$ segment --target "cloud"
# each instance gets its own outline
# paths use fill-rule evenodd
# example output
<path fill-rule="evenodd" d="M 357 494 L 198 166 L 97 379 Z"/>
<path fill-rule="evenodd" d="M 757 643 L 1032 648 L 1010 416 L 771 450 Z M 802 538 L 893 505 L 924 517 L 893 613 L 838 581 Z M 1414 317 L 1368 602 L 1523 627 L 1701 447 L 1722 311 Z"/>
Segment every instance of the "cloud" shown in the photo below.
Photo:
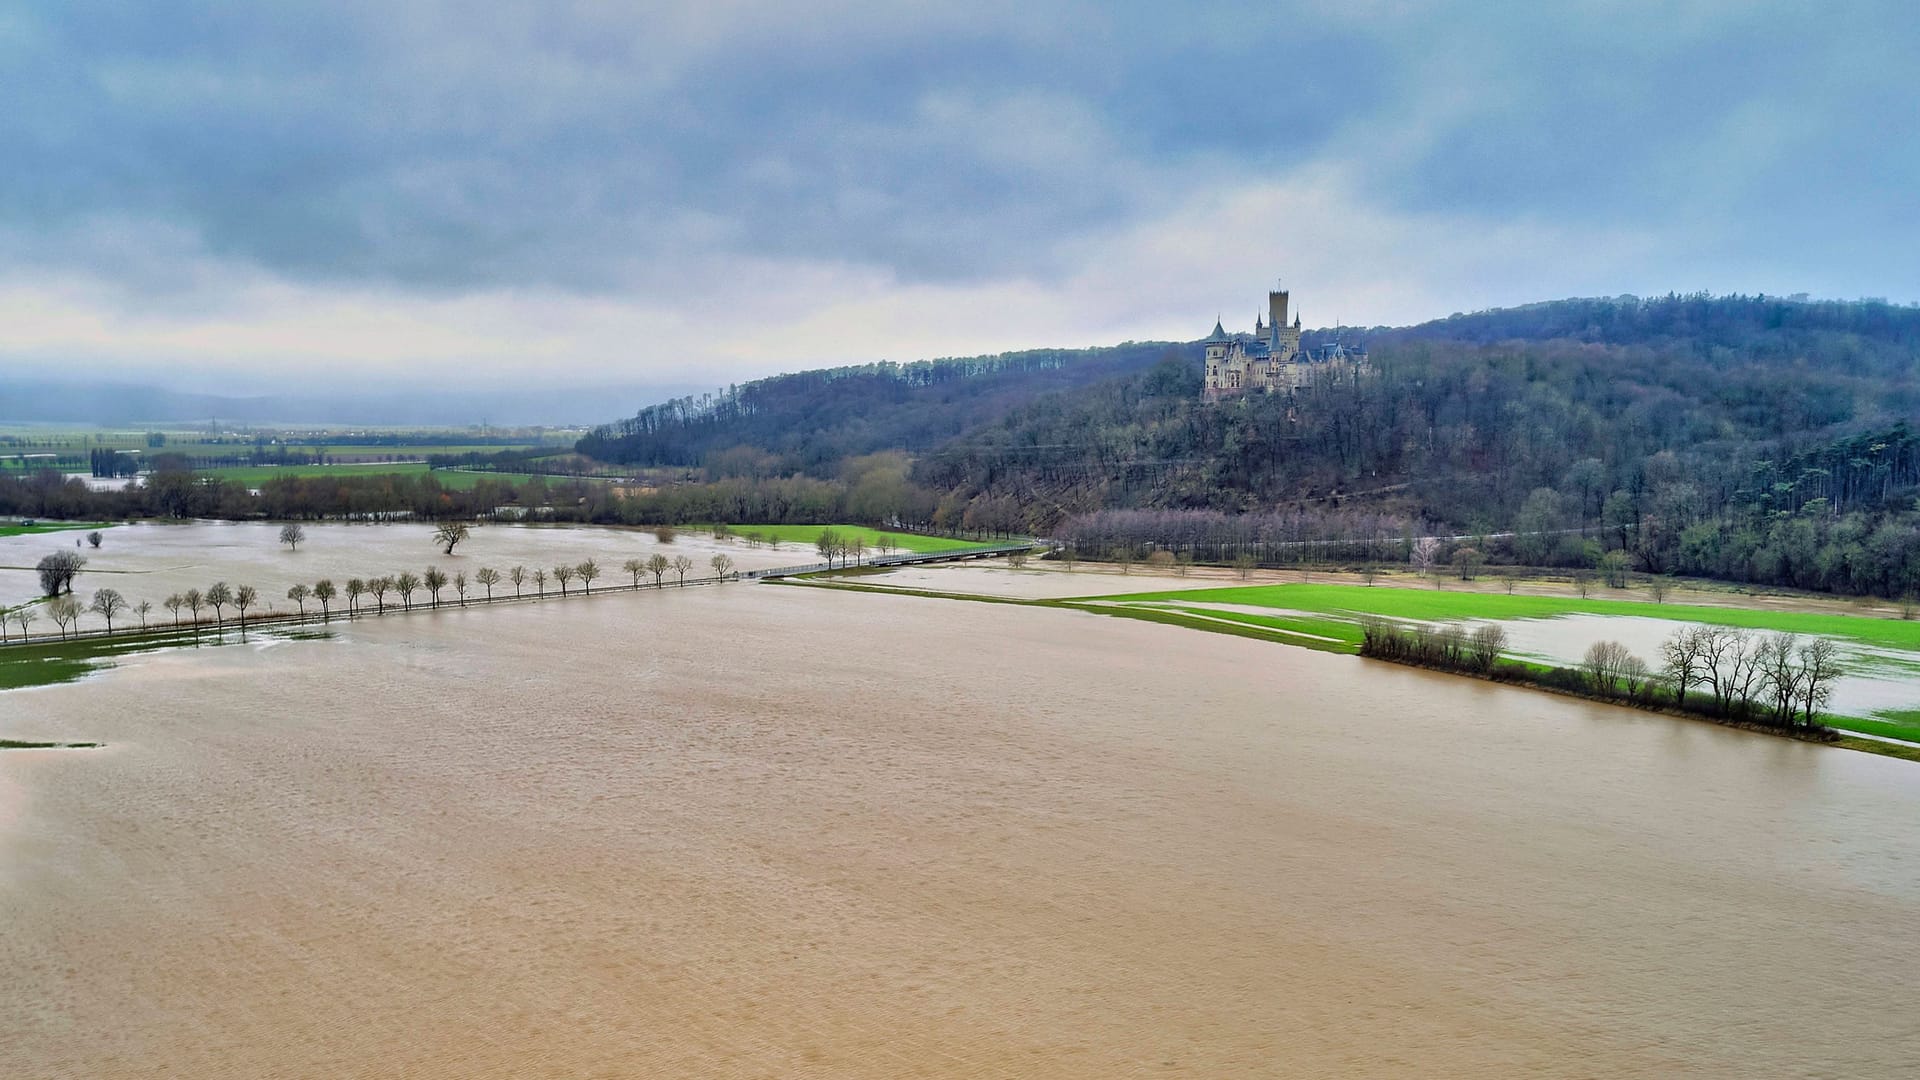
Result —
<path fill-rule="evenodd" d="M 507 4 L 488 7 L 394 0 L 295 9 L 277 5 L 34 4 L 0 15 L 0 142 L 0 364 L 85 363 L 222 378 L 300 378 L 317 370 L 511 382 L 522 377 L 717 383 L 810 364 L 1197 335 L 1217 311 L 1256 307 L 1269 277 L 1285 274 L 1312 319 L 1379 324 L 1561 295 L 1702 288 L 1920 297 L 1920 269 L 1892 242 L 1920 211 L 1920 125 L 1905 85 L 1920 59 L 1913 20 L 1894 2 L 1818 11 L 1784 3 L 1622 2 L 1480 7 L 1401 0 L 1276 4 Z"/>

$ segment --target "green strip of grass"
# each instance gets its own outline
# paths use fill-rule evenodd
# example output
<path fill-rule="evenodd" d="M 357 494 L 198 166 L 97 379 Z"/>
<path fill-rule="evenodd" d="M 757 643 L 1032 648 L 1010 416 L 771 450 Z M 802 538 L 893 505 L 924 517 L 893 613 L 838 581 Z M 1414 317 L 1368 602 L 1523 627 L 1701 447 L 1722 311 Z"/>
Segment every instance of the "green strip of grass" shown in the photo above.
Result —
<path fill-rule="evenodd" d="M 0 524 L 0 537 L 84 530 L 88 531 L 111 528 L 113 523 L 99 522 L 41 522 L 33 525 L 7 524 Z"/>
<path fill-rule="evenodd" d="M 755 534 L 783 543 L 813 544 L 824 530 L 830 529 L 842 535 L 864 541 L 871 552 L 878 553 L 880 536 L 890 536 L 894 546 L 898 550 L 916 553 L 929 553 L 952 550 L 975 549 L 996 546 L 992 543 L 969 541 L 901 532 L 888 532 L 863 526 L 839 524 L 829 525 L 775 525 L 729 524 L 728 529 L 735 535 Z M 693 530 L 712 531 L 712 524 L 687 526 Z"/>
<path fill-rule="evenodd" d="M 1672 604 L 1592 598 L 1588 599 L 1336 584 L 1282 584 L 1129 594 L 1092 598 L 1124 602 L 1226 603 L 1348 616 L 1371 614 L 1436 622 L 1461 619 L 1545 618 L 1570 614 L 1633 616 L 1845 638 L 1867 644 L 1920 652 L 1920 622 L 1845 615 Z"/>

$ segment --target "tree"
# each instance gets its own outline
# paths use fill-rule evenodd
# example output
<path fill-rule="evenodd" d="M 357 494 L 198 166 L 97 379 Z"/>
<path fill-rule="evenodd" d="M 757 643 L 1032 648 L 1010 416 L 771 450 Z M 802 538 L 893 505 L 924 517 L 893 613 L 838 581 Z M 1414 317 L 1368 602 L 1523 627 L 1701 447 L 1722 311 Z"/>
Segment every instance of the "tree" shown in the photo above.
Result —
<path fill-rule="evenodd" d="M 501 574 L 495 569 L 488 567 L 482 567 L 475 575 L 475 581 L 485 589 L 487 601 L 492 599 L 491 590 L 501 579 Z"/>
<path fill-rule="evenodd" d="M 61 638 L 67 638 L 69 627 L 76 625 L 81 611 L 78 601 L 70 595 L 64 594 L 47 602 L 47 610 L 49 615 L 60 629 Z"/>
<path fill-rule="evenodd" d="M 733 560 L 725 554 L 716 554 L 709 561 L 717 579 L 724 580 L 728 577 L 733 565 Z"/>
<path fill-rule="evenodd" d="M 1631 559 L 1624 550 L 1611 550 L 1602 555 L 1599 568 L 1607 585 L 1612 588 L 1626 588 Z"/>
<path fill-rule="evenodd" d="M 867 545 L 863 537 L 856 534 L 851 538 L 848 548 L 853 557 L 854 566 L 862 565 L 867 551 Z"/>
<path fill-rule="evenodd" d="M 640 575 L 646 571 L 646 565 L 636 557 L 625 561 L 622 565 L 622 569 L 631 575 L 633 588 L 638 588 Z"/>
<path fill-rule="evenodd" d="M 1699 635 L 1702 676 L 1708 684 L 1714 698 L 1716 711 L 1724 715 L 1730 715 L 1739 692 L 1740 684 L 1748 666 L 1748 635 L 1729 627 L 1710 626 L 1701 628 Z"/>
<path fill-rule="evenodd" d="M 349 600 L 350 616 L 357 614 L 357 600 L 368 591 L 368 583 L 361 578 L 351 578 L 346 582 L 345 591 Z"/>
<path fill-rule="evenodd" d="M 1816 638 L 1800 647 L 1801 673 L 1800 698 L 1803 710 L 1803 722 L 1810 727 L 1817 723 L 1819 709 L 1827 705 L 1832 691 L 1832 683 L 1841 672 L 1838 662 L 1838 648 L 1830 638 Z"/>
<path fill-rule="evenodd" d="M 465 523 L 449 521 L 440 523 L 436 528 L 434 535 L 435 543 L 443 546 L 445 554 L 452 555 L 455 546 L 469 537 L 469 528 Z"/>
<path fill-rule="evenodd" d="M 1253 571 L 1257 565 L 1257 558 L 1251 552 L 1242 552 L 1235 557 L 1233 564 L 1235 569 L 1242 580 L 1246 580 L 1250 578 Z"/>
<path fill-rule="evenodd" d="M 431 595 L 431 606 L 437 607 L 440 601 L 440 592 L 448 583 L 448 578 L 439 568 L 431 566 L 425 570 L 422 582 Z"/>
<path fill-rule="evenodd" d="M 670 560 L 662 554 L 655 553 L 647 560 L 647 569 L 655 578 L 657 588 L 663 584 L 664 575 L 671 566 Z"/>
<path fill-rule="evenodd" d="M 244 639 L 245 629 L 245 613 L 248 607 L 252 606 L 257 600 L 257 592 L 252 585 L 241 585 L 234 590 L 233 601 L 239 615 L 241 632 Z"/>
<path fill-rule="evenodd" d="M 1648 582 L 1649 592 L 1656 603 L 1663 603 L 1670 591 L 1672 584 L 1672 579 L 1665 575 L 1656 574 L 1651 576 Z"/>
<path fill-rule="evenodd" d="M 1009 553 L 1008 558 L 1009 565 L 1013 568 L 1023 568 L 1026 564 L 1028 560 L 1028 553 L 1023 550 L 1020 550 Z M 1184 574 L 1184 565 L 1180 571 Z"/>
<path fill-rule="evenodd" d="M 527 578 L 527 572 L 524 566 L 516 565 L 509 570 L 508 577 L 514 587 L 516 599 L 521 596 L 523 584 Z"/>
<path fill-rule="evenodd" d="M 88 532 L 86 539 L 91 548 L 97 549 L 102 545 L 103 539 L 103 535 L 100 531 L 97 530 Z"/>
<path fill-rule="evenodd" d="M 114 618 L 127 606 L 127 601 L 117 590 L 106 588 L 95 592 L 89 609 L 102 616 L 107 625 L 107 631 L 111 633 Z"/>
<path fill-rule="evenodd" d="M 205 603 L 205 597 L 199 590 L 189 589 L 183 596 L 183 602 L 190 610 L 193 616 L 193 623 L 197 640 L 197 631 L 200 613 Z"/>
<path fill-rule="evenodd" d="M 39 560 L 36 568 L 42 593 L 49 598 L 72 591 L 74 578 L 87 561 L 79 554 L 61 551 L 48 555 Z"/>
<path fill-rule="evenodd" d="M 551 572 L 553 579 L 559 584 L 563 598 L 567 593 L 567 585 L 577 572 L 573 566 L 561 565 L 553 568 Z"/>
<path fill-rule="evenodd" d="M 1472 581 L 1486 562 L 1485 556 L 1476 548 L 1469 546 L 1461 546 L 1454 552 L 1452 563 L 1461 580 Z"/>
<path fill-rule="evenodd" d="M 460 604 L 465 606 L 468 588 L 468 579 L 463 570 L 455 574 L 453 578 L 453 584 L 457 592 Z"/>
<path fill-rule="evenodd" d="M 204 596 L 206 603 L 216 611 L 216 626 L 223 625 L 223 607 L 233 602 L 233 591 L 227 583 L 220 581 L 209 587 Z"/>
<path fill-rule="evenodd" d="M 1642 686 L 1648 682 L 1649 668 L 1645 661 L 1637 656 L 1629 654 L 1623 658 L 1620 665 L 1619 674 L 1625 685 L 1629 699 L 1638 698 Z"/>
<path fill-rule="evenodd" d="M 1618 678 L 1630 654 L 1624 645 L 1611 641 L 1600 641 L 1592 644 L 1583 656 L 1582 667 L 1595 691 L 1605 694 L 1611 694 L 1616 690 Z"/>
<path fill-rule="evenodd" d="M 20 628 L 23 640 L 29 636 L 29 630 L 31 623 L 37 619 L 37 615 L 31 608 L 23 607 L 13 612 L 13 619 Z"/>
<path fill-rule="evenodd" d="M 1490 673 L 1508 645 L 1508 634 L 1498 623 L 1487 623 L 1476 628 L 1468 642 L 1468 652 L 1475 668 L 1483 674 Z"/>
<path fill-rule="evenodd" d="M 832 568 L 836 556 L 840 551 L 842 542 L 839 533 L 831 529 L 823 529 L 816 539 L 815 544 L 817 550 L 825 561 L 828 567 Z"/>
<path fill-rule="evenodd" d="M 544 598 L 544 588 L 547 578 L 545 570 L 541 569 L 535 569 L 532 574 L 532 579 L 538 590 L 537 595 Z"/>
<path fill-rule="evenodd" d="M 183 597 L 178 593 L 169 595 L 163 602 L 163 606 L 171 612 L 173 624 L 178 625 L 179 613 L 185 602 Z"/>
<path fill-rule="evenodd" d="M 376 615 L 384 614 L 384 595 L 396 587 L 396 579 L 390 575 L 384 575 L 371 579 L 368 583 L 368 588 L 376 596 Z"/>
<path fill-rule="evenodd" d="M 600 575 L 601 570 L 593 559 L 588 559 L 579 564 L 575 569 L 583 583 L 583 589 L 590 595 L 591 582 Z"/>
<path fill-rule="evenodd" d="M 410 597 L 422 584 L 422 580 L 411 572 L 403 572 L 392 579 L 392 586 L 401 596 L 403 603 L 403 610 L 410 611 L 411 606 Z"/>
<path fill-rule="evenodd" d="M 1071 543 L 1065 543 L 1058 548 L 1058 556 L 1068 572 L 1072 574 L 1077 557 L 1076 547 Z"/>
<path fill-rule="evenodd" d="M 303 583 L 296 583 L 287 590 L 286 595 L 288 599 L 294 601 L 298 606 L 300 615 L 304 617 L 304 603 L 311 591 L 309 587 Z"/>
<path fill-rule="evenodd" d="M 1796 661 L 1795 640 L 1791 634 L 1775 633 L 1763 638 L 1758 647 L 1758 662 L 1765 691 L 1771 701 L 1773 719 L 1782 726 L 1792 726 L 1796 719 L 1804 672 Z"/>
<path fill-rule="evenodd" d="M 695 564 L 693 559 L 683 554 L 679 554 L 672 559 L 672 566 L 676 573 L 679 585 L 684 587 L 686 574 L 693 568 Z"/>
<path fill-rule="evenodd" d="M 330 579 L 322 579 L 313 586 L 312 595 L 323 606 L 323 621 L 330 621 L 330 604 L 337 594 L 336 587 Z"/>
<path fill-rule="evenodd" d="M 896 539 L 891 533 L 879 533 L 876 538 L 876 545 L 883 554 L 889 555 L 896 549 Z"/>
<path fill-rule="evenodd" d="M 290 550 L 297 551 L 298 545 L 306 539 L 304 529 L 300 524 L 290 522 L 283 525 L 279 533 L 279 541 L 289 546 Z"/>
<path fill-rule="evenodd" d="M 1660 647 L 1661 675 L 1674 688 L 1676 705 L 1685 706 L 1690 686 L 1702 675 L 1703 656 L 1702 627 L 1687 627 L 1677 631 L 1666 639 Z"/>
<path fill-rule="evenodd" d="M 133 610 L 139 618 L 142 631 L 146 631 L 148 618 L 153 609 L 153 605 L 149 600 L 143 599 L 133 606 Z"/>

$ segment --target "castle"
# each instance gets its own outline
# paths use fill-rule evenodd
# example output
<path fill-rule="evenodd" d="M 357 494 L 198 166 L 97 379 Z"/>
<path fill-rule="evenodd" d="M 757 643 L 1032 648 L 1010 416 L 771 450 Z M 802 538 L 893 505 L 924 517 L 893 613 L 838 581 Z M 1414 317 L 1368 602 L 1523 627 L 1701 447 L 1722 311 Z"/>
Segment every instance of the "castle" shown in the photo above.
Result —
<path fill-rule="evenodd" d="M 1209 400 L 1240 395 L 1252 390 L 1290 393 L 1305 388 L 1318 373 L 1350 377 L 1366 371 L 1366 354 L 1334 342 L 1323 346 L 1315 353 L 1301 349 L 1301 322 L 1297 313 L 1288 324 L 1289 293 L 1283 289 L 1269 292 L 1268 322 L 1263 323 L 1257 314 L 1252 335 L 1229 335 L 1218 320 L 1205 345 L 1206 364 L 1204 397 Z"/>

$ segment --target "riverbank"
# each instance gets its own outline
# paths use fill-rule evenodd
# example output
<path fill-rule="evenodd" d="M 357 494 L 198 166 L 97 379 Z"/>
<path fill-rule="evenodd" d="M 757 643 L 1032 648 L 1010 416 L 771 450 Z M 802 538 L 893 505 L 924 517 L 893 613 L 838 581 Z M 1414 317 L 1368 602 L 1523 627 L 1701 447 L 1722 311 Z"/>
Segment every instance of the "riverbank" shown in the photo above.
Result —
<path fill-rule="evenodd" d="M 888 585 L 867 578 L 851 579 L 815 576 L 784 579 L 781 583 L 801 587 L 1068 610 L 1155 623 L 1339 654 L 1360 655 L 1361 633 L 1358 624 L 1331 618 L 1271 616 L 1180 607 L 1136 606 L 1119 601 L 1197 597 L 1207 590 L 1075 598 L 1035 598 L 987 595 Z M 1754 733 L 1911 761 L 1920 761 L 1920 747 L 1889 741 L 1776 727 L 1690 710 L 1681 710 L 1575 688 L 1575 671 L 1530 661 L 1509 659 L 1504 664 L 1525 670 L 1526 677 L 1508 677 L 1392 661 L 1383 661 L 1449 675 L 1462 675 L 1485 681 Z"/>

